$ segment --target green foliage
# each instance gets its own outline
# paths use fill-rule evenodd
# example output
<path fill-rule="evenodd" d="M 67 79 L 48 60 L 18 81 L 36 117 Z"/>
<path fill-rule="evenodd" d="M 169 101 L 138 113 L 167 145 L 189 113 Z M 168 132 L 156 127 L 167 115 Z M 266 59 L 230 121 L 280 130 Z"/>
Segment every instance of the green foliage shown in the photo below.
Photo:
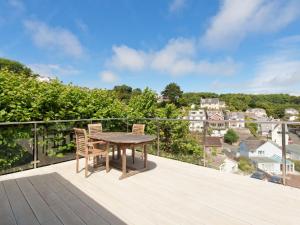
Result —
<path fill-rule="evenodd" d="M 238 161 L 238 167 L 240 170 L 244 172 L 249 173 L 253 172 L 255 169 L 253 165 L 249 159 L 244 157 L 240 157 Z"/>
<path fill-rule="evenodd" d="M 225 135 L 224 136 L 224 141 L 227 143 L 231 144 L 235 143 L 239 140 L 239 136 L 238 135 L 233 129 L 229 129 Z"/>
<path fill-rule="evenodd" d="M 296 171 L 300 172 L 300 160 L 293 160 L 295 168 Z"/>
<path fill-rule="evenodd" d="M 26 75 L 27 76 L 33 76 L 31 69 L 16 61 L 11 60 L 3 58 L 0 58 L 0 70 L 2 69 L 6 69 L 16 74 L 22 73 Z"/>
<path fill-rule="evenodd" d="M 180 87 L 180 86 L 175 83 L 169 83 L 161 93 L 163 96 L 163 97 L 168 99 L 170 103 L 171 103 L 177 106 L 180 106 L 180 101 L 183 101 L 181 100 L 180 100 L 182 96 L 183 92 Z"/>
<path fill-rule="evenodd" d="M 250 122 L 245 123 L 245 127 L 249 129 L 249 130 L 253 136 L 257 137 L 258 133 L 257 134 L 258 130 L 258 125 L 255 123 L 251 123 L 250 121 L 252 120 L 246 119 L 247 120 Z"/>

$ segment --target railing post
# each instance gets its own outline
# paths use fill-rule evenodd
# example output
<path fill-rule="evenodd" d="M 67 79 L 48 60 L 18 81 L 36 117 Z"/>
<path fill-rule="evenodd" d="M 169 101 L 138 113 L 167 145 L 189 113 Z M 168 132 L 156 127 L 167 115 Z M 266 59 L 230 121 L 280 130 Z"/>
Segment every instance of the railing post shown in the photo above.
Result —
<path fill-rule="evenodd" d="M 34 159 L 33 164 L 34 168 L 37 168 L 37 123 L 34 123 L 34 146 L 33 153 Z"/>
<path fill-rule="evenodd" d="M 160 126 L 159 119 L 158 121 L 156 117 L 157 125 L 157 156 L 160 156 Z"/>
<path fill-rule="evenodd" d="M 282 123 L 282 177 L 283 185 L 286 185 L 286 124 L 284 123 Z"/>
<path fill-rule="evenodd" d="M 206 167 L 206 144 L 205 146 L 206 141 L 207 127 L 207 123 L 208 122 L 204 121 L 203 132 L 203 166 Z"/>

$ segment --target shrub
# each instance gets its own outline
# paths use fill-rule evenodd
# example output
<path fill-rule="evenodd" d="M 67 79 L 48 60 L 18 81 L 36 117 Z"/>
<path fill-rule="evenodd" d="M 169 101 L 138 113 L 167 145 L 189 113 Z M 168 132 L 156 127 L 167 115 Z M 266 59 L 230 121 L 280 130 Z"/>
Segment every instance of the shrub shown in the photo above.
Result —
<path fill-rule="evenodd" d="M 239 140 L 239 136 L 238 135 L 233 129 L 229 129 L 225 135 L 224 136 L 224 141 L 227 143 L 232 144 L 238 141 Z"/>
<path fill-rule="evenodd" d="M 242 171 L 248 173 L 250 173 L 254 171 L 255 169 L 253 165 L 250 160 L 244 157 L 240 157 L 238 161 L 238 168 Z"/>

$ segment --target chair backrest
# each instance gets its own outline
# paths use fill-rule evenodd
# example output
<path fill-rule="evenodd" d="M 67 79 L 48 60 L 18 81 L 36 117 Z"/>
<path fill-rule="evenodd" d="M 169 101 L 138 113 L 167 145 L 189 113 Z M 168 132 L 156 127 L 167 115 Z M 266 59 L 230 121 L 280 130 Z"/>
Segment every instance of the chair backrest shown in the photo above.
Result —
<path fill-rule="evenodd" d="M 145 125 L 146 124 L 133 124 L 132 129 L 132 134 L 144 135 Z"/>
<path fill-rule="evenodd" d="M 87 138 L 87 134 L 85 129 L 75 128 L 74 127 L 76 142 L 76 151 L 82 153 L 82 154 L 86 154 L 88 153 L 87 142 L 88 141 Z"/>
<path fill-rule="evenodd" d="M 96 123 L 98 124 L 88 124 L 88 127 L 89 135 L 94 135 L 102 132 L 102 124 L 100 123 Z"/>

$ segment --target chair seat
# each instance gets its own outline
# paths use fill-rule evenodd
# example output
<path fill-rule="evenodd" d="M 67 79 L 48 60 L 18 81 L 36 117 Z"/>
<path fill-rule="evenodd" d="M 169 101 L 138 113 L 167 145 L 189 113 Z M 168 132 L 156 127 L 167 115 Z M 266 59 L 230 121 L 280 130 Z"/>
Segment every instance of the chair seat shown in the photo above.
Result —
<path fill-rule="evenodd" d="M 99 155 L 103 155 L 107 154 L 107 151 L 104 149 L 98 149 L 94 148 L 94 149 L 89 150 L 88 154 L 91 155 L 95 155 L 93 156 Z"/>

